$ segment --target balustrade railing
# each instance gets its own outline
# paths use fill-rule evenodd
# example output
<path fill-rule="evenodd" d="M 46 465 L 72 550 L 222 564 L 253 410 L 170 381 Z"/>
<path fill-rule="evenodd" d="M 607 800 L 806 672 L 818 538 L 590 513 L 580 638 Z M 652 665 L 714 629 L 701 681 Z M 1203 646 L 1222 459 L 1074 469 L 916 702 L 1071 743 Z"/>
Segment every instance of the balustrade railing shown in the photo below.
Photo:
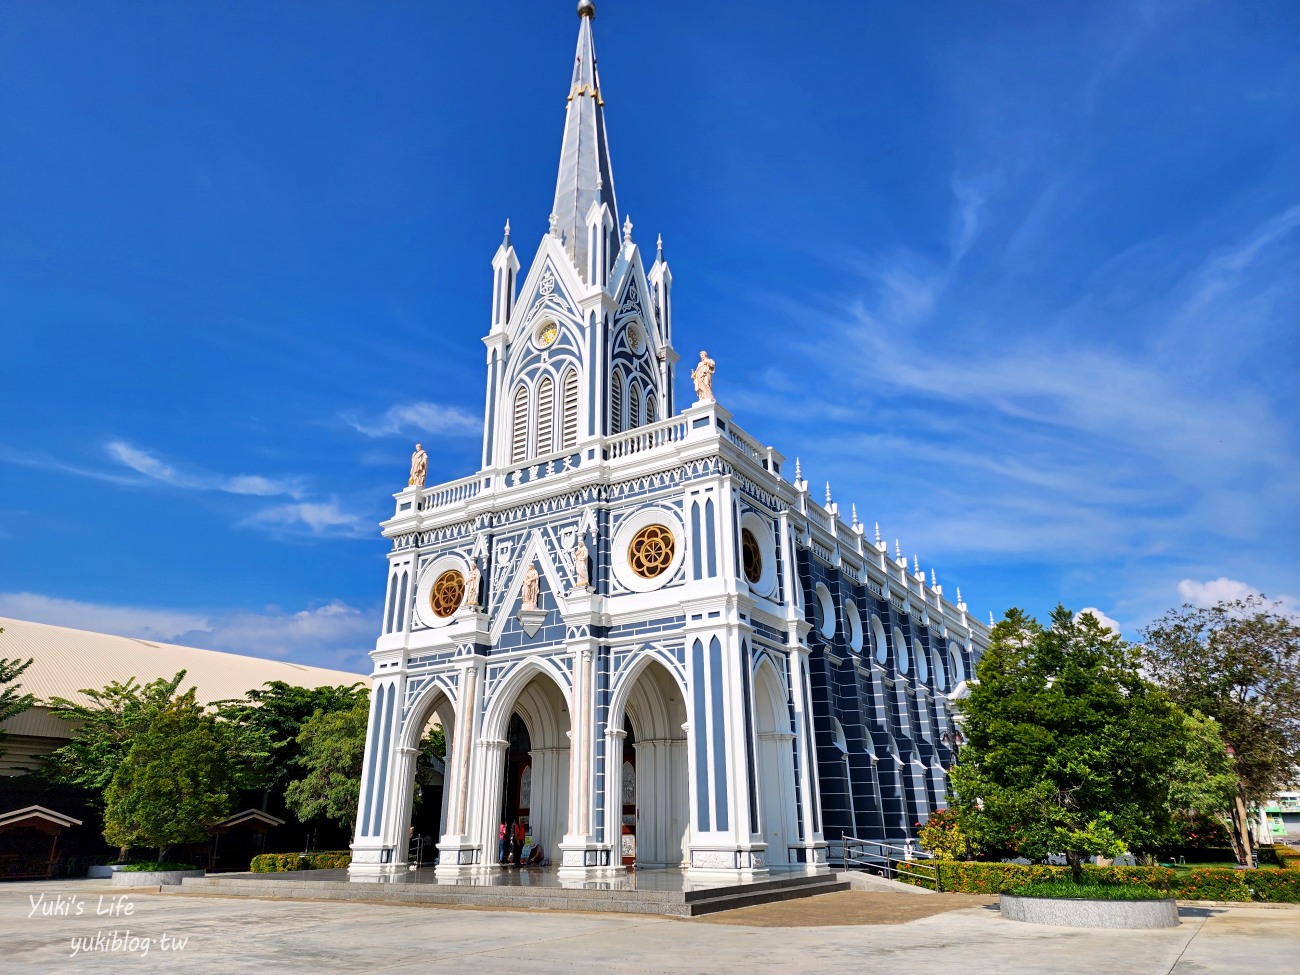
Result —
<path fill-rule="evenodd" d="M 420 510 L 426 511 L 460 503 L 470 500 L 478 494 L 480 487 L 480 477 L 476 476 L 429 489 L 420 502 Z"/>
<path fill-rule="evenodd" d="M 604 450 L 604 455 L 607 460 L 622 458 L 656 448 L 666 444 L 684 441 L 687 437 L 689 429 L 685 421 L 678 418 L 668 420 L 637 428 L 615 438 L 608 438 Z"/>

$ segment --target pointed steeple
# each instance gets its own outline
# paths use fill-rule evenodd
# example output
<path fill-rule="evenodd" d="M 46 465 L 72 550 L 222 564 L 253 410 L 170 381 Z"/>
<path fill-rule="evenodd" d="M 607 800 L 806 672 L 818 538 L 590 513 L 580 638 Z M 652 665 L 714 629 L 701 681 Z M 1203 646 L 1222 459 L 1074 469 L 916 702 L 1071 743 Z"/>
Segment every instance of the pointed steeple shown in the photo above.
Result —
<path fill-rule="evenodd" d="M 617 228 L 617 209 L 591 25 L 595 15 L 594 3 L 584 0 L 578 6 L 580 26 L 571 85 L 567 101 L 566 118 L 552 219 L 552 229 L 563 239 L 566 250 L 583 276 L 587 277 L 589 242 L 589 216 L 592 206 L 603 204 L 608 208 L 611 223 Z M 618 250 L 616 239 L 607 251 L 612 257 Z"/>

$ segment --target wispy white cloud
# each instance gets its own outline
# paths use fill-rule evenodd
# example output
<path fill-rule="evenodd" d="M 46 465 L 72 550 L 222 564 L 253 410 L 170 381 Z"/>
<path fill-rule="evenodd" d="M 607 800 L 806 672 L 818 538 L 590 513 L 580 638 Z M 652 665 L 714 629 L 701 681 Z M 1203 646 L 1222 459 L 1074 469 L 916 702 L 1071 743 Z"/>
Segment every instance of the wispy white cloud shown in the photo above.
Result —
<path fill-rule="evenodd" d="M 208 490 L 240 495 L 265 496 L 285 495 L 297 498 L 303 496 L 301 486 L 295 481 L 271 478 L 261 475 L 240 475 L 230 476 L 216 475 L 196 470 L 183 471 L 146 450 L 121 440 L 113 440 L 105 445 L 105 450 L 112 459 L 146 477 L 166 485 L 187 490 Z"/>
<path fill-rule="evenodd" d="M 366 612 L 336 599 L 294 612 L 271 606 L 259 612 L 235 609 L 212 611 L 200 611 L 95 603 L 24 592 L 0 592 L 0 616 L 156 641 L 300 662 L 320 666 L 336 666 L 366 671 L 365 657 L 379 631 L 378 612 Z"/>
<path fill-rule="evenodd" d="M 324 502 L 299 502 L 275 506 L 258 512 L 244 519 L 240 524 L 290 534 L 308 534 L 318 536 L 358 537 L 372 535 L 376 528 L 371 522 L 354 513 L 344 510 L 336 500 Z"/>
<path fill-rule="evenodd" d="M 379 419 L 367 420 L 352 416 L 344 416 L 345 421 L 355 429 L 369 437 L 378 437 L 402 435 L 417 438 L 431 438 L 436 435 L 458 437 L 472 437 L 481 435 L 482 419 L 458 407 L 425 401 L 417 401 L 393 405 Z"/>

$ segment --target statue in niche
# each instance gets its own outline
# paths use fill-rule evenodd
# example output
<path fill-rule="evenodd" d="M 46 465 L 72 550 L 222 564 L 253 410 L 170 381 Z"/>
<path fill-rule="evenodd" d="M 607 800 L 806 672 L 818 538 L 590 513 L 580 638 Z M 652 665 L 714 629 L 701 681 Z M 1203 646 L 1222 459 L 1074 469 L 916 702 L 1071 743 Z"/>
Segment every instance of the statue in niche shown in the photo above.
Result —
<path fill-rule="evenodd" d="M 580 534 L 577 539 L 576 546 L 574 551 L 575 581 L 576 589 L 590 589 L 589 566 L 589 554 L 582 535 Z"/>
<path fill-rule="evenodd" d="M 477 560 L 472 560 L 466 582 L 466 591 L 464 605 L 468 607 L 477 607 L 479 603 L 479 594 L 481 575 Z"/>
<path fill-rule="evenodd" d="M 534 563 L 530 563 L 525 571 L 522 587 L 522 611 L 537 611 L 540 592 L 540 584 L 539 573 Z"/>
<path fill-rule="evenodd" d="M 411 458 L 410 474 L 408 485 L 422 489 L 425 485 L 427 472 L 428 456 L 421 444 L 417 443 Z"/>
<path fill-rule="evenodd" d="M 717 364 L 708 356 L 707 352 L 702 350 L 700 354 L 700 361 L 691 374 L 698 401 L 703 402 L 714 402 L 713 379 Z"/>

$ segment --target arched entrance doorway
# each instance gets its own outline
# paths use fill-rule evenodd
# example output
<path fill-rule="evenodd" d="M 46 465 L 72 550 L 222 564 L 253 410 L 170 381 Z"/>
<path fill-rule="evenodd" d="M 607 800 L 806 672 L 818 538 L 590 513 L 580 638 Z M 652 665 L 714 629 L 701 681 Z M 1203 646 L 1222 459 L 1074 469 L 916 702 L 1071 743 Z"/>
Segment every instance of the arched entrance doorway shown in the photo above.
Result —
<path fill-rule="evenodd" d="M 689 797 L 687 737 L 683 727 L 687 719 L 684 694 L 679 683 L 662 663 L 648 661 L 619 695 L 611 714 L 611 725 L 624 728 L 623 751 L 610 798 L 607 820 L 612 826 L 614 854 L 641 867 L 681 867 L 688 862 Z"/>
<path fill-rule="evenodd" d="M 496 864 L 499 851 L 498 826 L 504 822 L 509 829 L 517 819 L 523 822 L 526 833 L 542 846 L 547 858 L 558 863 L 559 843 L 567 831 L 570 751 L 570 718 L 566 698 L 553 678 L 539 669 L 520 689 L 510 709 L 498 712 L 500 733 L 499 766 L 487 770 L 488 795 L 483 840 L 485 865 Z"/>
<path fill-rule="evenodd" d="M 412 749 L 410 762 L 399 763 L 408 772 L 399 799 L 404 820 L 400 825 L 398 844 L 406 847 L 398 861 L 430 866 L 435 861 L 441 836 L 448 831 L 447 813 L 448 799 L 446 761 L 452 751 L 456 712 L 445 692 L 435 685 L 419 700 L 403 730 L 401 747 Z"/>
<path fill-rule="evenodd" d="M 789 847 L 798 842 L 797 815 L 794 802 L 795 784 L 793 761 L 793 733 L 782 680 L 771 663 L 765 660 L 759 667 L 755 677 L 756 736 L 758 740 L 759 804 L 761 837 L 767 845 L 766 859 L 769 869 L 777 869 L 789 865 Z"/>

